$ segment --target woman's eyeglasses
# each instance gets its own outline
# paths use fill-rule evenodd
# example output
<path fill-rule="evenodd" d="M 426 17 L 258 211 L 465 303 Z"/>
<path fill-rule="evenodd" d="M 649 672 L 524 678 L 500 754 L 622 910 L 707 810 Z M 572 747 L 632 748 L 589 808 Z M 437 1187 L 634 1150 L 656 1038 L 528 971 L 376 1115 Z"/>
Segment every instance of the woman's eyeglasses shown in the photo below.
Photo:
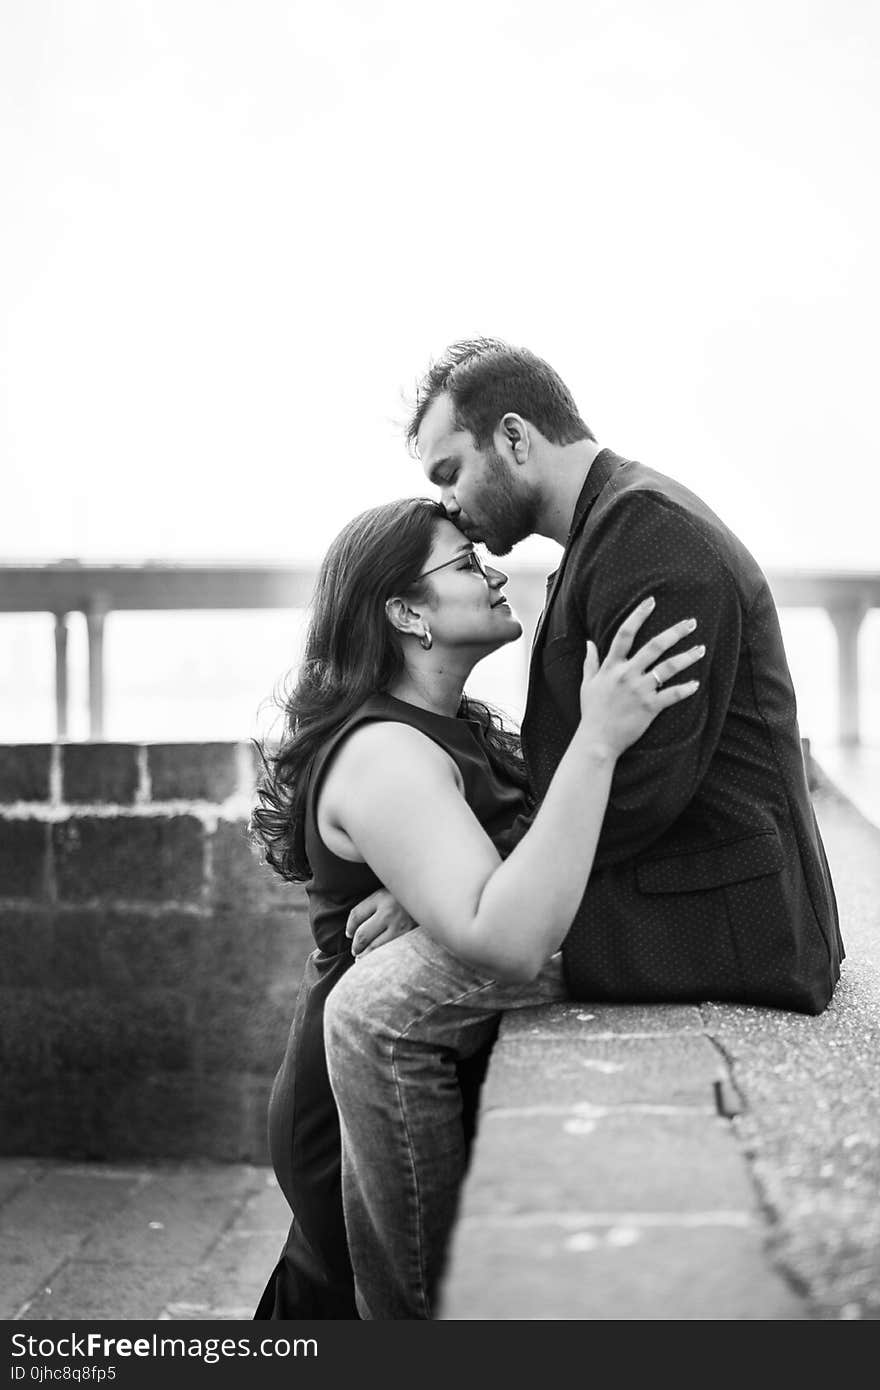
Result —
<path fill-rule="evenodd" d="M 441 569 L 455 564 L 466 565 L 472 572 L 480 574 L 484 579 L 489 580 L 489 575 L 484 565 L 476 551 L 472 550 L 457 555 L 441 564 L 421 573 L 418 577 L 423 578 Z"/>

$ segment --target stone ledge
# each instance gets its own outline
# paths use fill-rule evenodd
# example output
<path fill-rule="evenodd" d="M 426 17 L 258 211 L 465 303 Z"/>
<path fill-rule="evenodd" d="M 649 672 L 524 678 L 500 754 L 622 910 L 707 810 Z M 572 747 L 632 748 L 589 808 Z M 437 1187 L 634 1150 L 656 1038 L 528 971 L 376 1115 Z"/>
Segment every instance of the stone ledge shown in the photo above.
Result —
<path fill-rule="evenodd" d="M 767 1297 L 761 1231 L 708 1215 L 702 1223 L 682 1224 L 661 1216 L 648 1224 L 611 1216 L 599 1224 L 560 1225 L 550 1218 L 519 1227 L 511 1223 L 494 1230 L 476 1230 L 465 1223 L 459 1228 L 454 1256 L 454 1279 L 440 1316 L 445 1319 L 573 1320 L 803 1319 L 803 1307 L 781 1282 L 775 1285 L 772 1298 Z"/>
<path fill-rule="evenodd" d="M 818 1018 L 766 1008 L 734 1005 L 632 1006 L 576 1003 L 512 1012 L 504 1017 L 482 1092 L 478 1130 L 439 1297 L 440 1319 L 737 1320 L 879 1317 L 877 1178 L 880 1004 L 880 833 L 814 770 L 815 806 L 835 881 L 848 960 L 830 1007 Z"/>
<path fill-rule="evenodd" d="M 706 1035 L 699 1009 L 685 1006 L 558 1006 L 509 1013 L 503 1021 L 481 1096 L 479 1128 L 454 1235 L 438 1316 L 444 1319 L 802 1318 L 803 1306 L 765 1259 L 762 1210 L 730 1122 L 717 1114 L 715 1083 L 728 1081 L 724 1059 Z"/>

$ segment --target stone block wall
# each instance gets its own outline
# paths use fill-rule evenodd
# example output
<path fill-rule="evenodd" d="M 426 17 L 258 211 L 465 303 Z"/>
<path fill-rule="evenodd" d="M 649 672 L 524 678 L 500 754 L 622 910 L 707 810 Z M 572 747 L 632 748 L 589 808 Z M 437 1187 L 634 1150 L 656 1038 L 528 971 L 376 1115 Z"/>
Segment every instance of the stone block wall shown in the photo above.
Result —
<path fill-rule="evenodd" d="M 302 968 L 311 947 L 304 890 L 284 883 L 260 861 L 246 834 L 255 770 L 254 751 L 245 743 L 152 745 L 114 744 L 17 745 L 0 747 L 0 1149 L 0 1153 L 108 1158 L 197 1156 L 238 1161 L 266 1162 L 265 1116 L 269 1089 L 285 1043 Z"/>

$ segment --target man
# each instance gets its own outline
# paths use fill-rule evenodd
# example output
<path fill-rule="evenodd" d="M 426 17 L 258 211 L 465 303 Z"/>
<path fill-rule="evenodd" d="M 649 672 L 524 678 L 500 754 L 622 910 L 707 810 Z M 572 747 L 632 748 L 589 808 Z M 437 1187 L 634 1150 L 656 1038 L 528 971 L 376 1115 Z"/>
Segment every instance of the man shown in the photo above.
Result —
<path fill-rule="evenodd" d="M 464 534 L 500 555 L 531 533 L 547 535 L 564 547 L 534 640 L 522 739 L 531 790 L 540 801 L 577 722 L 580 673 L 588 637 L 603 657 L 621 619 L 650 594 L 658 601 L 644 632 L 649 637 L 677 614 L 692 614 L 706 647 L 699 693 L 657 722 L 619 761 L 588 888 L 562 948 L 565 987 L 572 999 L 636 1001 L 728 1000 L 819 1013 L 831 998 L 844 954 L 831 878 L 807 788 L 793 693 L 773 599 L 762 572 L 742 544 L 698 497 L 668 478 L 599 446 L 556 371 L 531 353 L 489 338 L 452 345 L 423 380 L 407 435 L 451 517 Z M 495 988 L 452 960 L 408 950 L 405 937 L 347 974 L 331 1003 L 325 1028 L 330 1072 L 342 1124 L 346 1217 L 362 1313 L 374 1317 L 427 1317 L 454 1205 L 453 1164 L 434 1182 L 431 1147 L 453 1113 L 448 1069 L 480 1033 L 479 1004 L 498 1010 L 551 995 Z"/>

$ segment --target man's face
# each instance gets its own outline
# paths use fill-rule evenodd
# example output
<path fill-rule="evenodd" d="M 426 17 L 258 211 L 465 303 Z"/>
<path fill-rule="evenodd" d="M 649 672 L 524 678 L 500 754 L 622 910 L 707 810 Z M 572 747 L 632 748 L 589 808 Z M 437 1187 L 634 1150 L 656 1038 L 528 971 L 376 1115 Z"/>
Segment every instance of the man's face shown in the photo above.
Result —
<path fill-rule="evenodd" d="M 506 555 L 517 542 L 534 532 L 536 523 L 535 506 L 527 489 L 517 476 L 515 465 L 503 457 L 491 443 L 483 449 L 478 449 L 470 432 L 456 427 L 451 399 L 444 393 L 435 398 L 426 412 L 418 433 L 418 450 L 423 469 L 429 481 L 440 490 L 441 500 L 451 520 L 471 541 L 484 543 L 494 555 Z"/>

